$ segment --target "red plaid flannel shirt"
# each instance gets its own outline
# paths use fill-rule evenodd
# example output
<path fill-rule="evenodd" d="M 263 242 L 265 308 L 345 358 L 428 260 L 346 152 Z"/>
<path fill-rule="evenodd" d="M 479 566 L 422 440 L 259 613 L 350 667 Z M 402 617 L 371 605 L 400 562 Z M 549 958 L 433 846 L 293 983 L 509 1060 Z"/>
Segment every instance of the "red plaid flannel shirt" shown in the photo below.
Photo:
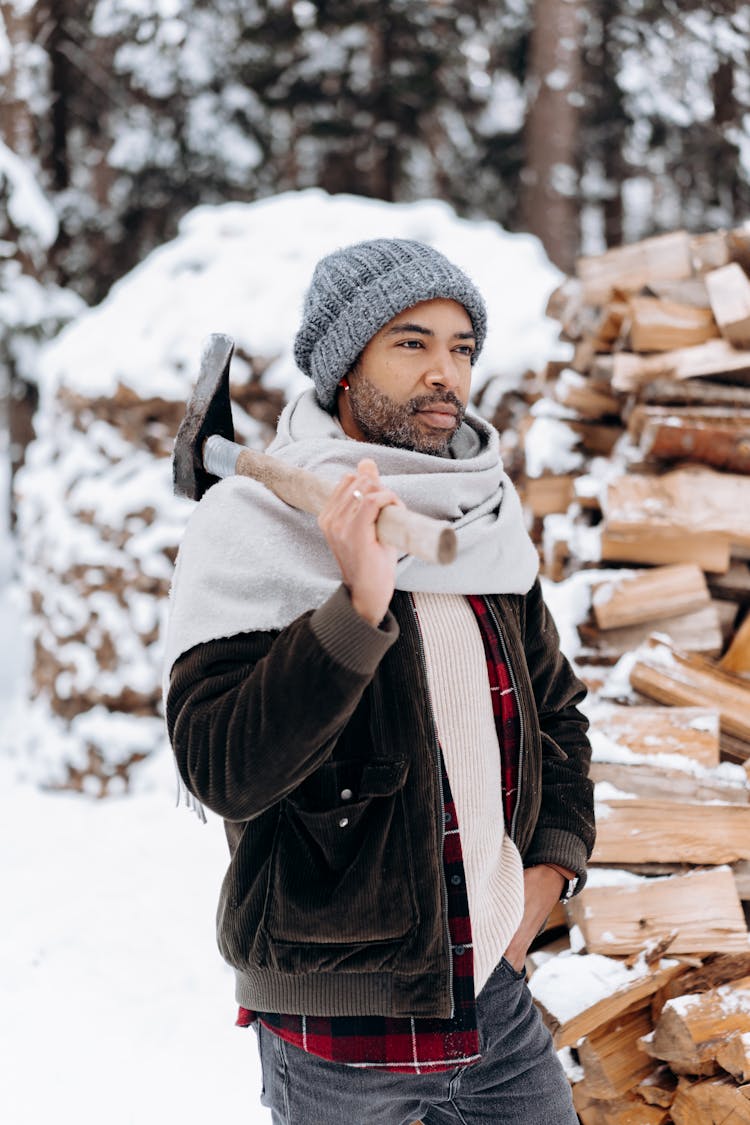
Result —
<path fill-rule="evenodd" d="M 396 1072 L 437 1072 L 480 1059 L 474 987 L 472 939 L 458 822 L 447 774 L 441 754 L 445 829 L 443 863 L 447 894 L 448 921 L 452 950 L 454 1015 L 447 1019 L 370 1016 L 352 1017 L 316 1017 L 255 1013 L 240 1007 L 236 1025 L 246 1027 L 257 1019 L 266 1027 L 291 1044 L 329 1061 Z M 483 597 L 469 596 L 469 602 L 475 614 L 484 644 L 493 710 L 501 755 L 503 808 L 506 824 L 510 826 L 517 791 L 519 722 L 516 696 L 504 656 L 502 642 Z"/>

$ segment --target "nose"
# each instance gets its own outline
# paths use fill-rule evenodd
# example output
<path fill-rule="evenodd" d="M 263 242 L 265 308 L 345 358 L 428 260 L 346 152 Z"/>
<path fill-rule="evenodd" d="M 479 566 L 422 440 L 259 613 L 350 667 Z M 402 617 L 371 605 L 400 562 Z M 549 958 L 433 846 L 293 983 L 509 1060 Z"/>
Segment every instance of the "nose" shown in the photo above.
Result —
<path fill-rule="evenodd" d="M 425 375 L 425 380 L 430 387 L 442 387 L 454 391 L 459 385 L 461 374 L 453 355 L 449 350 L 441 351 L 437 354 L 433 355 L 428 370 Z"/>

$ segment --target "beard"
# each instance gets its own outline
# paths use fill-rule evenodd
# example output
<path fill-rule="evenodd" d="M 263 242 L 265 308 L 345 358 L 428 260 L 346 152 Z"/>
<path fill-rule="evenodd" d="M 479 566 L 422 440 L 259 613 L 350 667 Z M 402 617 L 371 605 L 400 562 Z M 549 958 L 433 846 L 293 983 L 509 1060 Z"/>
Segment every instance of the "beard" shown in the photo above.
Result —
<path fill-rule="evenodd" d="M 356 422 L 369 442 L 424 453 L 441 455 L 446 453 L 449 445 L 464 418 L 465 406 L 453 392 L 448 391 L 414 397 L 400 404 L 377 389 L 373 383 L 362 373 L 354 373 L 347 394 L 352 414 Z M 431 430 L 418 420 L 418 412 L 438 404 L 451 404 L 457 411 L 453 430 Z"/>

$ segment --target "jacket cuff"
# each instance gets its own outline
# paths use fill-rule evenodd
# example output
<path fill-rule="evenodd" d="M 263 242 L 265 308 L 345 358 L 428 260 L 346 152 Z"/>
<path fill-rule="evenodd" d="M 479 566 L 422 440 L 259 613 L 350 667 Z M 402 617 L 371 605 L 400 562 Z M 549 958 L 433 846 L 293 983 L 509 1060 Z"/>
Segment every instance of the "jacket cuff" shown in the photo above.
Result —
<path fill-rule="evenodd" d="M 354 610 L 346 587 L 341 585 L 331 597 L 311 615 L 310 625 L 318 641 L 332 659 L 352 672 L 361 675 L 373 675 L 384 655 L 397 639 L 399 634 L 399 625 L 390 610 L 378 627 L 374 627 Z"/>
<path fill-rule="evenodd" d="M 575 893 L 579 893 L 585 884 L 587 876 L 586 865 L 588 856 L 585 844 L 579 837 L 560 829 L 542 828 L 535 835 L 528 850 L 523 858 L 524 866 L 528 867 L 544 864 L 555 864 L 574 872 L 578 880 Z"/>

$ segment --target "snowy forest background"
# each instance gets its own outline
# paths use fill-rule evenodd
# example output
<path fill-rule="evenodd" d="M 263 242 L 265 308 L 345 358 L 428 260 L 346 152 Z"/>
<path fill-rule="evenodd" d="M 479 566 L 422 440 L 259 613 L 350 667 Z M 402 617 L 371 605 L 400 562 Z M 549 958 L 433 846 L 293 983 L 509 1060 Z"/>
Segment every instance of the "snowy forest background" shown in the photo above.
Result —
<path fill-rule="evenodd" d="M 232 1029 L 231 977 L 214 949 L 213 911 L 226 848 L 216 817 L 204 828 L 170 811 L 171 767 L 159 712 L 159 637 L 174 550 L 190 505 L 171 496 L 168 456 L 207 331 L 229 331 L 238 342 L 234 371 L 243 388 L 235 419 L 241 439 L 262 446 L 283 400 L 301 386 L 289 351 L 302 293 L 316 258 L 336 245 L 381 234 L 428 239 L 471 272 L 488 298 L 492 330 L 476 379 L 481 407 L 490 417 L 504 390 L 557 353 L 557 327 L 542 317 L 545 299 L 578 255 L 680 227 L 699 232 L 743 223 L 750 208 L 750 6 L 727 0 L 474 0 L 0 0 L 0 586 L 0 900 L 10 908 L 0 938 L 4 1008 L 0 1055 L 10 1063 L 0 1085 L 3 1120 L 19 1125 L 50 1119 L 119 1123 L 233 1117 L 241 1105 L 250 1123 L 269 1120 L 257 1104 L 260 1079 L 247 1034 Z M 560 591 L 553 607 L 564 638 L 569 607 Z M 35 702 L 28 704 L 28 665 L 33 658 Z"/>
<path fill-rule="evenodd" d="M 659 0 L 211 0 L 3 0 L 0 9 L 0 367 L 12 407 L 9 422 L 15 460 L 29 432 L 29 414 L 35 405 L 34 346 L 78 311 L 74 296 L 91 305 L 151 250 L 176 234 L 179 219 L 197 204 L 250 200 L 310 186 L 391 201 L 444 199 L 466 218 L 485 218 L 538 235 L 554 265 L 570 272 L 576 256 L 680 226 L 698 232 L 743 221 L 750 201 L 750 68 L 750 8 L 734 0 Z M 31 300 L 14 300 L 22 286 Z"/>
<path fill-rule="evenodd" d="M 538 235 L 553 263 L 568 272 L 576 255 L 681 226 L 697 231 L 733 225 L 745 217 L 750 199 L 750 140 L 746 123 L 750 105 L 750 8 L 734 0 L 666 0 L 225 0 L 2 0 L 0 11 L 0 392 L 11 405 L 9 423 L 15 463 L 27 438 L 35 401 L 34 346 L 80 309 L 74 297 L 92 305 L 152 249 L 174 235 L 180 218 L 198 203 L 245 201 L 309 186 L 392 201 L 442 198 L 467 218 L 485 218 Z"/>

